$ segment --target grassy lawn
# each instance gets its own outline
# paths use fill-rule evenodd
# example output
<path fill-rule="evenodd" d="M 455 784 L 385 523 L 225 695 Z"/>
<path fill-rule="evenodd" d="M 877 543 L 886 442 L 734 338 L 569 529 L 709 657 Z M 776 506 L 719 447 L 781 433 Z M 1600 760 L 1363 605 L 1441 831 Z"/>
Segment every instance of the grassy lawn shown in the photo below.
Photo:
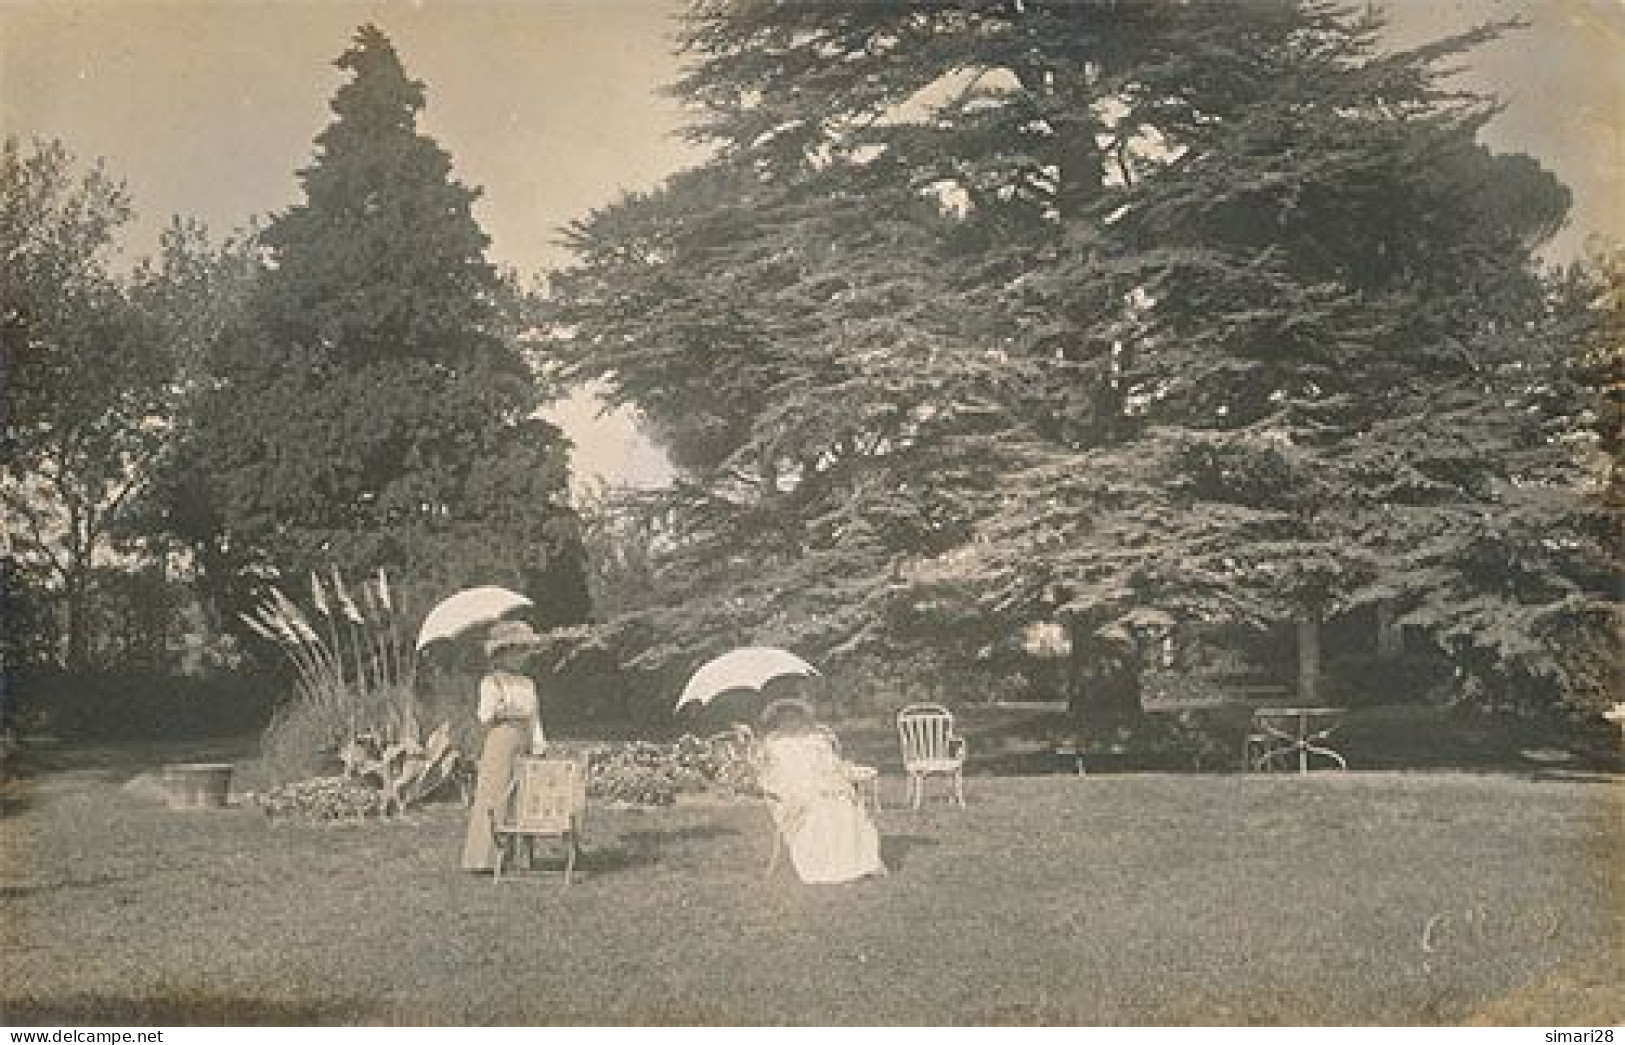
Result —
<path fill-rule="evenodd" d="M 110 751 L 65 757 L 34 779 L 29 802 L 0 823 L 0 1010 L 10 1023 L 564 1023 L 889 1024 L 1504 1023 L 1617 1025 L 1622 1022 L 1621 784 L 1616 780 L 1545 779 L 1509 774 L 1367 772 L 1310 776 L 1217 774 L 972 777 L 969 808 L 887 809 L 880 817 L 890 878 L 846 887 L 803 887 L 783 868 L 769 881 L 767 813 L 757 805 L 684 805 L 660 811 L 593 809 L 584 878 L 566 891 L 553 874 L 495 884 L 457 871 L 463 811 L 445 804 L 396 823 L 273 826 L 250 808 L 174 813 L 123 786 L 154 754 Z M 901 782 L 887 778 L 887 801 L 901 802 Z"/>

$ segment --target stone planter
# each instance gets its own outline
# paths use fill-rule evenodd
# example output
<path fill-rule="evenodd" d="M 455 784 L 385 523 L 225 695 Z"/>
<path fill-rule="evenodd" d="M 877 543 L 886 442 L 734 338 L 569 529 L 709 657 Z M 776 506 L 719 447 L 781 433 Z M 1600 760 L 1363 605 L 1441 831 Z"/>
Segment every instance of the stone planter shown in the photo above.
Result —
<path fill-rule="evenodd" d="M 163 767 L 161 777 L 164 794 L 170 808 L 180 810 L 224 808 L 227 804 L 233 767 L 230 763 L 169 764 Z"/>

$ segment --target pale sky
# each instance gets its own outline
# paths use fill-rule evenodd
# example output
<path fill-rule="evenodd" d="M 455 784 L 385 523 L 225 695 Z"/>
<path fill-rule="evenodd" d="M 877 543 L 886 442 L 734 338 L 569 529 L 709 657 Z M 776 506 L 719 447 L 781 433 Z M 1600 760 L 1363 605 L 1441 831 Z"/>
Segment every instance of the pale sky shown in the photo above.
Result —
<path fill-rule="evenodd" d="M 373 22 L 392 38 L 410 74 L 426 82 L 429 102 L 421 126 L 452 153 L 460 179 L 486 192 L 476 214 L 492 240 L 491 259 L 529 276 L 567 260 L 556 244 L 557 227 L 629 189 L 647 188 L 698 155 L 673 136 L 681 114 L 658 90 L 678 71 L 668 36 L 681 0 L 376 0 L 370 3 L 296 0 L 0 0 L 0 132 L 60 139 L 83 160 L 105 156 L 110 172 L 127 181 L 141 219 L 128 240 L 131 258 L 152 252 L 158 230 L 176 213 L 198 217 L 219 234 L 297 199 L 295 171 L 313 158 L 313 138 L 331 120 L 327 102 L 344 77 L 331 65 L 362 22 Z M 1591 232 L 1625 239 L 1625 0 L 1400 0 L 1387 6 L 1399 41 L 1413 41 L 1515 13 L 1534 26 L 1477 54 L 1469 79 L 1504 96 L 1509 107 L 1486 134 L 1493 147 L 1533 153 L 1575 189 L 1576 209 L 1551 254 L 1572 257 Z M 579 473 L 646 482 L 663 474 L 659 453 L 638 440 L 625 418 L 595 420 L 592 404 L 578 397 L 558 412 L 576 443 Z"/>

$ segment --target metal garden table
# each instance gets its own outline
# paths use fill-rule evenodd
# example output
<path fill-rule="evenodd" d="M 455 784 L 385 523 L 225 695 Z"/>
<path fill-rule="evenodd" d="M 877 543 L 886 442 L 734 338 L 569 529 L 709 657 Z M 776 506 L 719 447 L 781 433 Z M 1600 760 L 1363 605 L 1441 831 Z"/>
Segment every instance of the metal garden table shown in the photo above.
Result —
<path fill-rule="evenodd" d="M 1262 751 L 1252 762 L 1251 769 L 1258 771 L 1268 769 L 1280 762 L 1288 766 L 1295 755 L 1299 773 L 1309 772 L 1311 756 L 1317 756 L 1335 763 L 1338 769 L 1347 769 L 1346 759 L 1326 743 L 1346 713 L 1346 709 L 1329 707 L 1259 707 L 1253 713 L 1254 735 L 1250 739 L 1261 743 Z"/>

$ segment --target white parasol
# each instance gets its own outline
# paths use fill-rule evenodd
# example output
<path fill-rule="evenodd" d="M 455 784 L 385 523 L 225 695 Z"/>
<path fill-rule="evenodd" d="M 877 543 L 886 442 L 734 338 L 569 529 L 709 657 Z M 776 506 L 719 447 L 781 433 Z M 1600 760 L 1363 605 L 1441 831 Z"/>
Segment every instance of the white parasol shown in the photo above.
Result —
<path fill-rule="evenodd" d="M 435 640 L 456 638 L 465 635 L 472 629 L 486 626 L 501 620 L 503 616 L 517 609 L 534 605 L 529 598 L 499 586 L 481 586 L 460 591 L 437 604 L 425 618 L 419 630 L 415 648 L 420 651 Z"/>
<path fill-rule="evenodd" d="M 706 663 L 691 676 L 676 704 L 678 710 L 689 704 L 705 705 L 722 693 L 734 690 L 760 690 L 762 686 L 776 678 L 813 676 L 819 674 L 816 668 L 793 653 L 774 647 L 743 647 L 722 655 Z"/>

